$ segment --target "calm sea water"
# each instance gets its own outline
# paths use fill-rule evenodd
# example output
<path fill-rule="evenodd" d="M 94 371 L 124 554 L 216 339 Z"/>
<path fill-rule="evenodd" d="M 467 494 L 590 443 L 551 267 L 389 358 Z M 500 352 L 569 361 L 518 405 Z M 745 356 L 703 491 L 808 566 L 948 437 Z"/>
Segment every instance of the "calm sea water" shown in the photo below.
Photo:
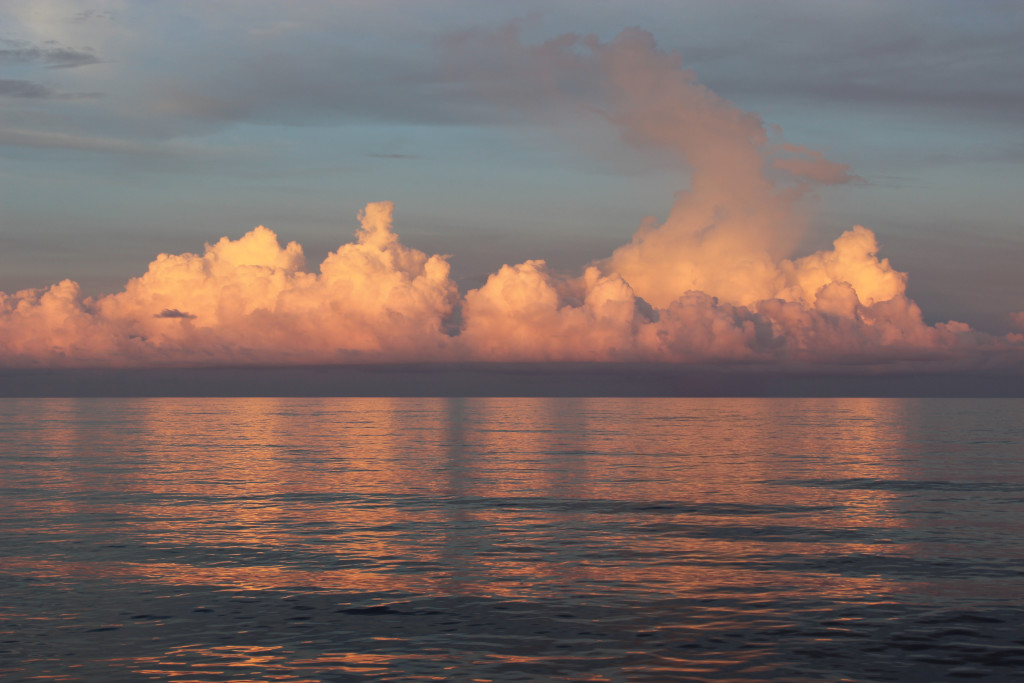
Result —
<path fill-rule="evenodd" d="M 1024 400 L 715 399 L 402 399 L 0 399 L 0 675 L 4 680 L 173 681 L 523 680 L 626 681 L 703 680 L 1013 680 L 1024 672 Z"/>

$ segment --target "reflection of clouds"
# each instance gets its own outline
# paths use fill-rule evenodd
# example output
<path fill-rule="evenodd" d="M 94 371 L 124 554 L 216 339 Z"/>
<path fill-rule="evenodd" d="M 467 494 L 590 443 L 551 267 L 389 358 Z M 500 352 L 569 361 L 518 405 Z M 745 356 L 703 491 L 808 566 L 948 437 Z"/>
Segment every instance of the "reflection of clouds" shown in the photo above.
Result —
<path fill-rule="evenodd" d="M 892 498 L 893 516 L 903 521 L 908 533 L 901 547 L 904 553 L 938 563 L 945 575 L 942 589 L 952 595 L 1001 599 L 1023 595 L 1018 585 L 1007 583 L 998 571 L 966 572 L 963 566 L 966 562 L 998 565 L 1009 561 L 1021 565 L 1024 555 L 1018 546 L 1021 536 L 1021 504 L 1024 491 L 1024 473 L 1011 464 L 1019 460 L 1021 427 L 1022 400 L 963 399 L 900 401 L 892 419 L 904 427 L 907 442 L 892 451 L 893 476 L 851 483 L 868 495 L 888 495 Z M 934 590 L 929 580 L 907 583 L 906 590 L 927 594 Z"/>
<path fill-rule="evenodd" d="M 543 599 L 560 595 L 572 587 L 614 599 L 618 593 L 625 602 L 643 596 L 687 596 L 711 599 L 733 597 L 738 590 L 750 598 L 779 599 L 781 592 L 794 599 L 828 598 L 841 601 L 863 596 L 867 592 L 884 596 L 898 587 L 889 579 L 879 575 L 841 576 L 826 571 L 786 574 L 789 584 L 781 587 L 779 577 L 756 566 L 742 566 L 743 556 L 735 553 L 733 544 L 721 543 L 702 547 L 720 561 L 734 558 L 738 563 L 707 566 L 682 564 L 672 553 L 659 554 L 661 566 L 639 566 L 646 553 L 641 549 L 633 555 L 634 565 L 603 562 L 598 558 L 571 557 L 553 548 L 548 557 L 524 556 L 520 559 L 500 559 L 479 555 L 469 567 L 445 568 L 435 574 L 385 570 L 381 565 L 367 569 L 308 569 L 277 566 L 202 566 L 191 563 L 78 561 L 15 556 L 5 558 L 5 572 L 12 576 L 32 576 L 43 585 L 61 585 L 72 580 L 95 580 L 156 584 L 183 589 L 198 586 L 236 591 L 285 591 L 302 589 L 349 594 L 392 594 L 484 596 L 507 599 Z"/>
<path fill-rule="evenodd" d="M 899 399 L 843 398 L 841 399 L 759 400 L 755 405 L 765 411 L 765 418 L 781 426 L 768 435 L 768 446 L 782 457 L 788 457 L 793 461 L 789 468 L 797 485 L 821 504 L 842 506 L 842 513 L 829 513 L 833 525 L 843 523 L 850 529 L 899 526 L 905 522 L 893 512 L 893 494 L 885 491 L 864 491 L 827 485 L 823 487 L 805 486 L 806 482 L 831 482 L 839 480 L 900 478 L 899 455 L 908 448 L 904 410 L 905 402 Z M 762 462 L 765 479 L 774 479 L 772 460 Z M 787 488 L 785 496 L 789 496 L 792 489 Z M 821 524 L 825 520 L 812 520 Z"/>
<path fill-rule="evenodd" d="M 192 645 L 171 649 L 157 661 L 140 658 L 137 665 L 151 668 L 141 672 L 162 675 L 194 675 L 209 669 L 212 675 L 219 675 L 226 667 L 236 670 L 254 667 L 260 675 L 283 681 L 320 681 L 320 677 L 303 675 L 302 671 L 328 670 L 333 673 L 366 675 L 385 673 L 398 662 L 420 658 L 422 654 L 376 653 L 349 651 L 332 651 L 319 656 L 295 658 L 291 648 L 281 646 L 227 645 L 209 647 Z"/>
<path fill-rule="evenodd" d="M 102 655 L 136 671 L 169 675 L 194 662 L 192 672 L 299 671 L 375 673 L 452 660 L 452 638 L 495 665 L 534 660 L 501 659 L 505 645 L 523 651 L 515 639 L 556 635 L 535 662 L 562 656 L 558 646 L 586 641 L 621 655 L 643 629 L 668 648 L 700 636 L 702 653 L 734 664 L 813 643 L 871 642 L 880 622 L 900 633 L 911 620 L 887 621 L 921 596 L 951 601 L 994 600 L 1014 594 L 1017 577 L 1007 559 L 1019 549 L 1020 472 L 996 482 L 970 465 L 996 463 L 1019 447 L 999 424 L 1019 424 L 1016 404 L 838 399 L 368 399 L 185 399 L 33 402 L 32 421 L 4 402 L 0 409 L 26 426 L 5 432 L 13 445 L 34 443 L 10 471 L 31 495 L 20 499 L 2 567 L 12 585 L 32 585 L 8 611 L 48 639 L 53 628 L 117 630 L 117 652 Z M 722 634 L 745 644 L 754 632 L 762 649 L 720 647 Z M 412 651 L 428 654 L 428 659 L 402 659 Z"/>
<path fill-rule="evenodd" d="M 874 400 L 370 399 L 167 399 L 102 402 L 105 420 L 72 402 L 50 402 L 42 419 L 55 425 L 40 442 L 56 452 L 78 443 L 60 466 L 39 474 L 39 480 L 89 492 L 72 506 L 50 507 L 50 514 L 89 536 L 100 514 L 117 521 L 117 541 L 128 546 L 109 562 L 68 552 L 39 563 L 25 557 L 18 571 L 71 576 L 99 576 L 176 585 L 204 584 L 257 590 L 316 585 L 326 590 L 397 591 L 432 594 L 540 595 L 574 585 L 598 592 L 695 593 L 747 586 L 777 591 L 778 576 L 769 570 L 778 557 L 895 556 L 907 547 L 880 537 L 908 524 L 894 503 L 901 493 L 880 487 L 843 486 L 841 482 L 903 479 L 904 453 L 918 447 L 906 439 L 906 403 Z M 887 579 L 843 576 L 810 561 L 788 569 L 795 591 L 824 590 L 835 596 L 861 590 L 885 591 Z M 104 466 L 116 454 L 117 470 Z"/>

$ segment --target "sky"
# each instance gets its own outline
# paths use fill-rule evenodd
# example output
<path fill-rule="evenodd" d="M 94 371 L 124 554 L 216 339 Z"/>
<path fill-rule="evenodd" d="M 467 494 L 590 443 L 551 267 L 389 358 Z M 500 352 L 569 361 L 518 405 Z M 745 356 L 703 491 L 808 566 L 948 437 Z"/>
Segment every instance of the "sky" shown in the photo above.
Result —
<path fill-rule="evenodd" d="M 0 356 L 3 367 L 307 362 L 510 361 L 817 363 L 926 368 L 1021 368 L 1024 351 L 1024 193 L 1020 192 L 1024 157 L 1024 7 L 1014 2 L 606 2 L 601 0 L 488 2 L 189 2 L 0 0 Z"/>

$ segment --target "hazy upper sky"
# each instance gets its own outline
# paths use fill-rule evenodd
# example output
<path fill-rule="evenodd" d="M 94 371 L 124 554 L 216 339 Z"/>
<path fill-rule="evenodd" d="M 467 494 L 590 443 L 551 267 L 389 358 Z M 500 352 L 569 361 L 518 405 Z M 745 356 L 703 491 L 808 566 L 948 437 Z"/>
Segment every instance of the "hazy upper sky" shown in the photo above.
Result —
<path fill-rule="evenodd" d="M 1024 167 L 1024 4 L 1017 2 L 814 2 L 602 0 L 477 2 L 201 1 L 93 1 L 0 0 L 0 292 L 43 287 L 70 277 L 88 296 L 118 292 L 159 253 L 202 252 L 204 242 L 238 238 L 258 224 L 303 245 L 310 270 L 356 232 L 358 213 L 368 202 L 395 201 L 395 230 L 405 245 L 428 254 L 450 254 L 451 276 L 461 293 L 480 286 L 503 265 L 544 258 L 553 271 L 573 275 L 627 243 L 648 215 L 665 223 L 679 191 L 689 188 L 691 168 L 662 144 L 662 133 L 623 122 L 591 102 L 605 102 L 601 83 L 572 64 L 633 26 L 650 33 L 659 54 L 677 53 L 697 83 L 761 121 L 770 136 L 805 162 L 826 162 L 838 178 L 814 183 L 802 201 L 799 224 L 773 258 L 798 258 L 822 249 L 855 224 L 869 228 L 894 269 L 908 274 L 906 290 L 931 325 L 953 319 L 995 335 L 1021 329 L 1010 314 L 1024 310 Z M 560 46 L 556 38 L 568 32 L 578 37 Z M 636 291 L 658 307 L 658 294 Z"/>

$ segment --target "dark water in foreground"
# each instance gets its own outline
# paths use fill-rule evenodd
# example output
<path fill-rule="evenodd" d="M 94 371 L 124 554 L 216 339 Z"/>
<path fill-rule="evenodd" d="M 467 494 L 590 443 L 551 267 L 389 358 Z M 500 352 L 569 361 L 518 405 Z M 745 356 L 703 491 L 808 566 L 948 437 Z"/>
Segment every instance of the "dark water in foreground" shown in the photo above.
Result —
<path fill-rule="evenodd" d="M 508 680 L 1015 680 L 1024 670 L 1024 400 L 717 399 L 403 399 L 0 399 L 0 676 L 5 680 L 187 681 Z"/>

